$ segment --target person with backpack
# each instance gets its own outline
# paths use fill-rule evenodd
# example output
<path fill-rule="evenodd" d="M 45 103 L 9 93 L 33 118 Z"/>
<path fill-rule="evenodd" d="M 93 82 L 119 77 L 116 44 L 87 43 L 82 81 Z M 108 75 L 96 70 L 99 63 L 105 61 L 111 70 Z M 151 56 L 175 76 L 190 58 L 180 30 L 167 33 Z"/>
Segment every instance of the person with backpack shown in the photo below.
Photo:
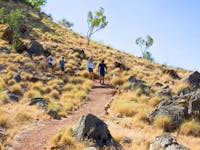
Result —
<path fill-rule="evenodd" d="M 104 60 L 102 60 L 98 67 L 98 69 L 100 77 L 100 84 L 104 84 L 104 78 L 107 71 L 107 67 L 105 63 L 104 64 Z"/>
<path fill-rule="evenodd" d="M 60 68 L 62 73 L 63 73 L 65 68 L 65 64 L 64 57 L 62 57 L 60 61 Z"/>
<path fill-rule="evenodd" d="M 94 80 L 94 75 L 93 71 L 94 67 L 92 58 L 90 58 L 92 57 L 88 58 L 87 66 L 89 73 L 90 79 Z"/>

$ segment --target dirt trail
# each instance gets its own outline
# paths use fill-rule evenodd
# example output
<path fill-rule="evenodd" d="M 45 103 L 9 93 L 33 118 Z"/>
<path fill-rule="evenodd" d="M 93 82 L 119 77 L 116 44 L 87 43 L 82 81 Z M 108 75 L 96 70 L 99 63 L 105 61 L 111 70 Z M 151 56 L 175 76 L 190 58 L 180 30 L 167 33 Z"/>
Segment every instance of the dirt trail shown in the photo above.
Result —
<path fill-rule="evenodd" d="M 39 122 L 37 122 L 26 128 L 20 131 L 14 137 L 11 143 L 11 146 L 6 150 L 43 150 L 47 149 L 47 146 L 50 139 L 51 138 L 62 128 L 68 125 L 74 125 L 79 119 L 82 115 L 90 113 L 97 115 L 99 118 L 104 112 L 104 108 L 106 104 L 112 96 L 112 88 L 108 85 L 101 85 L 98 83 L 96 81 L 94 86 L 91 90 L 88 95 L 89 101 L 78 109 L 78 110 L 73 112 L 73 113 L 68 115 L 66 119 L 58 120 L 50 120 Z"/>

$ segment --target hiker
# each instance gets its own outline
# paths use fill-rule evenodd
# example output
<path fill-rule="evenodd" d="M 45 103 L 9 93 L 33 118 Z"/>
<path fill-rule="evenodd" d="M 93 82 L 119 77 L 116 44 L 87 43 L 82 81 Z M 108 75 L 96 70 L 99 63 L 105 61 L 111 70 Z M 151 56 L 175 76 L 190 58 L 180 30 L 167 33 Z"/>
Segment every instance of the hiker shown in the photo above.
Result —
<path fill-rule="evenodd" d="M 105 63 L 104 64 L 104 60 L 102 60 L 98 67 L 98 69 L 100 77 L 100 84 L 104 84 L 104 78 L 107 71 L 107 67 Z"/>
<path fill-rule="evenodd" d="M 61 73 L 63 74 L 64 73 L 65 65 L 64 57 L 62 57 L 60 61 L 60 65 Z"/>
<path fill-rule="evenodd" d="M 90 58 L 92 57 L 88 58 L 87 66 L 89 73 L 90 79 L 94 80 L 94 75 L 93 71 L 94 67 L 92 58 Z"/>
<path fill-rule="evenodd" d="M 51 74 L 53 74 L 53 63 L 54 61 L 53 54 L 50 54 L 49 58 L 48 56 L 48 63 L 49 67 L 51 70 Z"/>

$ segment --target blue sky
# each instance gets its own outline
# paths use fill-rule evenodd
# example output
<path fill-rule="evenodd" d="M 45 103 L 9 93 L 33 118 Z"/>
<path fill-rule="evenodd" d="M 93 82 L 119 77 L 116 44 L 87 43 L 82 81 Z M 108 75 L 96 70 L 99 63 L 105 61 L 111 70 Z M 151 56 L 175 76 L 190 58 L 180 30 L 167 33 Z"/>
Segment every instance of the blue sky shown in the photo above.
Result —
<path fill-rule="evenodd" d="M 153 45 L 149 50 L 152 54 L 156 62 L 192 70 L 200 70 L 199 57 L 200 59 L 200 1 L 198 0 L 122 0 L 52 0 L 48 0 L 47 4 L 43 9 L 47 14 L 51 14 L 55 21 L 63 19 L 64 18 L 74 23 L 74 27 L 72 29 L 84 35 L 87 33 L 87 14 L 89 10 L 94 11 L 99 9 L 99 7 L 104 7 L 106 16 L 109 23 L 106 28 L 96 33 L 92 38 L 116 48 L 141 57 L 141 53 L 139 47 L 135 44 L 135 40 L 137 37 L 149 35 L 153 37 L 154 41 Z"/>

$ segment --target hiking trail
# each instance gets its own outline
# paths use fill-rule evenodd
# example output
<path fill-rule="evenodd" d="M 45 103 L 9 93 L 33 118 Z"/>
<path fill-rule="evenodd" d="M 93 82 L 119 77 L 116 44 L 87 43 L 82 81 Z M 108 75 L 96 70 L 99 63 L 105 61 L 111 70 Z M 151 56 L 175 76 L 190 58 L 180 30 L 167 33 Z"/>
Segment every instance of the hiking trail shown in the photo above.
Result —
<path fill-rule="evenodd" d="M 105 105 L 109 102 L 109 100 L 112 96 L 112 90 L 113 90 L 110 85 L 101 85 L 95 81 L 93 88 L 89 91 L 88 95 L 89 101 L 88 101 L 84 104 L 76 111 L 72 112 L 72 113 L 67 115 L 67 118 L 63 118 L 62 120 L 49 120 L 36 122 L 29 126 L 23 129 L 18 131 L 13 138 L 10 145 L 6 150 L 46 150 L 48 145 L 48 143 L 53 136 L 61 129 L 66 126 L 74 126 L 81 116 L 86 114 L 91 113 L 101 118 L 101 115 L 105 114 L 104 113 L 104 109 Z"/>

